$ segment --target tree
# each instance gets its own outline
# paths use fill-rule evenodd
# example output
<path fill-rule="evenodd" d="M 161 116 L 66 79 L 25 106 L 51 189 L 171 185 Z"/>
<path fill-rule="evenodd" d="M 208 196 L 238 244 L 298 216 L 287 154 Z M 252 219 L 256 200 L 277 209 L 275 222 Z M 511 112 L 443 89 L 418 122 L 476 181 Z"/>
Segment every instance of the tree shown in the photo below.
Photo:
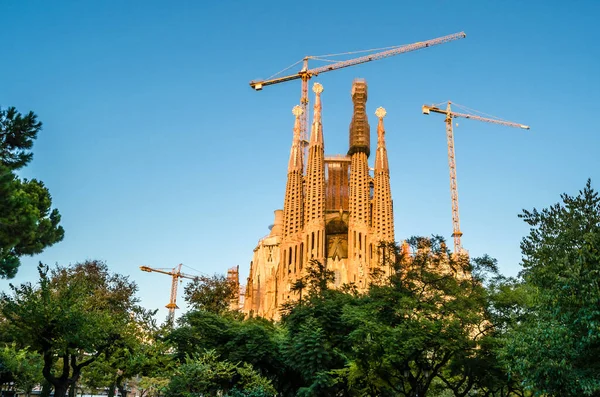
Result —
<path fill-rule="evenodd" d="M 395 260 L 386 283 L 372 283 L 368 294 L 361 298 L 357 305 L 344 307 L 344 319 L 354 330 L 348 335 L 353 347 L 352 360 L 344 371 L 337 372 L 346 377 L 354 395 L 407 396 L 426 396 L 437 377 L 457 395 L 467 394 L 471 389 L 475 380 L 465 371 L 450 372 L 451 365 L 462 361 L 461 368 L 465 369 L 466 359 L 472 360 L 476 358 L 481 339 L 491 328 L 485 317 L 485 293 L 480 281 L 471 276 L 475 263 L 469 261 L 465 255 L 451 255 L 441 237 L 427 238 L 418 237 L 407 240 L 412 253 L 396 250 Z"/>
<path fill-rule="evenodd" d="M 174 355 L 170 353 L 171 347 L 163 341 L 160 335 L 160 330 L 151 329 L 141 329 L 133 338 L 122 344 L 107 355 L 103 354 L 89 366 L 82 378 L 82 382 L 94 395 L 97 389 L 108 389 L 108 396 L 112 397 L 117 389 L 121 397 L 126 397 L 132 384 L 138 384 L 142 376 L 146 378 L 143 383 L 145 391 L 158 391 L 159 385 L 166 386 L 164 379 L 171 375 L 175 366 Z"/>
<path fill-rule="evenodd" d="M 309 360 L 312 353 L 319 353 L 315 350 L 303 349 L 309 345 L 298 344 L 296 355 L 291 347 L 293 343 L 305 337 L 308 329 L 301 336 L 299 332 L 302 325 L 310 317 L 314 306 L 322 315 L 320 321 L 324 324 L 328 335 L 335 336 L 336 343 L 344 338 L 345 334 L 336 329 L 341 312 L 342 303 L 338 302 L 335 296 L 351 296 L 338 291 L 333 291 L 327 286 L 333 282 L 333 273 L 315 261 L 307 269 L 307 276 L 301 280 L 302 288 L 309 290 L 308 298 L 323 304 L 309 303 L 304 307 L 299 307 L 290 316 L 284 315 L 288 320 L 280 325 L 259 317 L 244 318 L 237 312 L 226 309 L 225 303 L 228 298 L 226 294 L 215 294 L 215 288 L 206 288 L 197 296 L 201 297 L 203 304 L 195 310 L 188 313 L 180 319 L 180 326 L 172 331 L 168 338 L 176 347 L 177 357 L 182 363 L 189 354 L 200 355 L 213 349 L 221 359 L 234 363 L 250 364 L 261 375 L 270 380 L 282 396 L 295 396 L 301 387 L 306 387 L 301 393 L 308 393 L 312 378 L 308 367 L 304 367 L 307 380 L 303 379 L 298 369 L 303 367 L 302 358 Z M 221 277 L 219 286 L 228 281 Z M 339 366 L 343 367 L 345 361 L 338 361 Z M 214 306 L 215 301 L 224 304 Z M 215 296 L 225 297 L 215 300 Z M 293 304 L 287 308 L 294 308 Z M 197 288 L 192 289 L 197 292 Z"/>
<path fill-rule="evenodd" d="M 352 354 L 352 347 L 347 338 L 352 329 L 342 318 L 345 307 L 355 302 L 358 297 L 350 287 L 337 290 L 331 288 L 335 279 L 333 271 L 317 260 L 311 260 L 306 268 L 306 275 L 295 282 L 300 298 L 303 288 L 309 292 L 305 298 L 285 304 L 282 309 L 282 322 L 285 332 L 281 344 L 281 348 L 286 370 L 284 378 L 288 381 L 279 383 L 289 395 L 312 396 L 347 395 L 347 385 L 345 379 L 337 375 L 334 371 L 344 369 L 349 362 L 347 357 Z"/>
<path fill-rule="evenodd" d="M 7 345 L 0 349 L 0 391 L 4 383 L 12 383 L 18 389 L 29 395 L 32 389 L 43 380 L 42 374 L 42 359 L 38 354 L 27 349 L 18 349 L 14 343 Z"/>
<path fill-rule="evenodd" d="M 475 394 L 486 396 L 523 396 L 527 395 L 520 378 L 508 375 L 499 358 L 499 352 L 505 332 L 520 321 L 520 312 L 516 309 L 527 296 L 514 279 L 505 277 L 498 272 L 496 260 L 487 256 L 471 260 L 471 276 L 474 282 L 483 287 L 476 290 L 476 294 L 480 312 L 483 316 L 484 322 L 476 341 L 476 348 L 456 353 L 438 376 L 439 382 L 435 385 L 438 389 L 442 387 L 457 397 L 467 396 Z"/>
<path fill-rule="evenodd" d="M 178 397 L 213 396 L 221 395 L 235 397 L 249 396 L 264 397 L 273 396 L 276 392 L 269 381 L 264 377 L 260 375 L 248 364 L 234 364 L 226 360 L 219 359 L 215 351 L 209 351 L 199 356 L 189 358 L 176 371 L 170 382 L 166 395 L 170 397 Z"/>
<path fill-rule="evenodd" d="M 221 314 L 231 310 L 232 301 L 237 297 L 237 286 L 235 282 L 221 275 L 214 275 L 213 277 L 201 276 L 196 279 L 185 287 L 185 299 L 195 310 L 202 310 L 217 314 Z"/>
<path fill-rule="evenodd" d="M 179 362 L 184 363 L 189 355 L 199 356 L 208 351 L 214 351 L 221 359 L 236 363 L 245 363 L 250 365 L 261 375 L 266 377 L 272 381 L 278 389 L 283 388 L 280 383 L 287 381 L 285 374 L 287 368 L 282 359 L 279 345 L 281 329 L 268 320 L 260 318 L 252 318 L 244 319 L 235 313 L 227 312 L 220 315 L 202 310 L 197 310 L 188 313 L 181 318 L 179 327 L 174 329 L 166 340 L 175 346 L 176 357 Z"/>
<path fill-rule="evenodd" d="M 21 179 L 16 176 L 15 172 L 28 164 L 34 155 L 30 151 L 42 125 L 34 113 L 30 112 L 23 117 L 13 106 L 7 109 L 0 109 L 0 278 L 11 278 L 16 275 L 22 256 L 38 254 L 48 247 L 62 240 L 64 236 L 64 229 L 59 225 L 60 215 L 57 209 L 51 209 L 52 203 L 50 193 L 41 181 Z"/>
<path fill-rule="evenodd" d="M 471 395 L 476 387 L 489 396 L 506 385 L 506 379 L 486 338 L 492 335 L 493 328 L 487 309 L 489 296 L 484 285 L 485 277 L 498 276 L 495 261 L 488 257 L 470 259 L 463 255 L 451 255 L 441 237 L 426 238 L 416 237 L 408 240 L 408 249 L 400 250 L 396 244 L 380 244 L 384 259 L 380 267 L 372 269 L 370 289 L 362 295 L 350 286 L 337 290 L 331 289 L 331 272 L 319 263 L 312 263 L 302 280 L 302 287 L 308 290 L 307 298 L 289 304 L 283 309 L 282 325 L 285 330 L 282 351 L 289 378 L 296 380 L 293 396 L 423 396 L 432 393 L 432 385 L 448 394 L 459 396 Z"/>
<path fill-rule="evenodd" d="M 47 266 L 39 264 L 39 285 L 27 283 L 17 287 L 11 285 L 12 294 L 2 293 L 0 297 L 0 310 L 5 319 L 3 332 L 9 333 L 19 346 L 28 346 L 43 357 L 43 376 L 54 388 L 56 397 L 64 397 L 69 387 L 78 381 L 84 368 L 88 366 L 102 355 L 109 356 L 135 338 L 142 327 L 140 319 L 146 313 L 138 304 L 138 299 L 134 296 L 138 286 L 126 277 L 109 272 L 105 263 L 96 261 L 87 261 L 70 267 L 62 267 L 58 266 L 51 270 Z"/>
<path fill-rule="evenodd" d="M 568 396 L 595 395 L 600 394 L 600 294 L 600 197 L 588 181 L 585 187 L 577 196 L 561 195 L 562 201 L 542 210 L 523 211 L 520 217 L 531 226 L 529 234 L 522 240 L 521 247 L 523 255 L 521 276 L 524 288 L 531 297 L 519 308 L 521 319 L 506 335 L 506 344 L 503 349 L 504 360 L 511 374 L 521 377 L 526 385 L 539 394 Z"/>
<path fill-rule="evenodd" d="M 160 377 L 142 376 L 136 384 L 138 389 L 140 393 L 140 397 L 154 397 L 163 395 L 166 391 L 170 382 L 169 378 L 165 377 Z"/>

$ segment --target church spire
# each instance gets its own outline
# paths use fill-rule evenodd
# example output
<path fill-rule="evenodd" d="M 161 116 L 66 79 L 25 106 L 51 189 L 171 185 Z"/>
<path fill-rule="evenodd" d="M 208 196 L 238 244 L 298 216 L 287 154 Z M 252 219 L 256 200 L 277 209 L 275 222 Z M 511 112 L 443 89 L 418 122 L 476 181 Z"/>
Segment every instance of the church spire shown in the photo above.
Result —
<path fill-rule="evenodd" d="M 378 143 L 377 147 L 374 171 L 373 221 L 372 225 L 374 237 L 377 242 L 394 242 L 394 232 L 393 209 L 389 172 L 388 157 L 385 142 L 385 131 L 383 119 L 386 114 L 385 108 L 379 107 L 375 113 L 379 120 L 378 125 Z"/>
<path fill-rule="evenodd" d="M 315 104 L 313 110 L 313 122 L 311 131 L 310 144 L 313 145 L 323 145 L 323 135 L 321 117 L 322 108 L 321 101 L 321 94 L 323 91 L 323 86 L 316 82 L 313 86 L 313 91 L 315 94 Z"/>
<path fill-rule="evenodd" d="M 352 98 L 354 105 L 354 110 L 349 135 L 350 147 L 348 153 L 351 159 L 349 189 L 349 198 L 348 251 L 354 274 L 350 274 L 351 280 L 356 281 L 359 291 L 367 288 L 369 272 L 367 265 L 372 247 L 369 241 L 370 209 L 370 179 L 368 163 L 368 159 L 370 148 L 370 129 L 366 113 L 367 85 L 363 79 L 354 81 L 352 88 Z"/>
<path fill-rule="evenodd" d="M 303 212 L 304 199 L 303 192 L 303 165 L 302 150 L 300 136 L 300 118 L 303 112 L 301 106 L 295 106 L 292 111 L 295 117 L 293 140 L 290 155 L 284 203 L 283 220 L 283 236 L 281 242 L 281 261 L 279 262 L 277 276 L 279 281 L 287 284 L 302 264 L 302 250 Z M 278 290 L 274 295 L 275 302 L 287 300 L 285 291 L 281 291 L 282 296 Z"/>
<path fill-rule="evenodd" d="M 389 172 L 389 168 L 388 161 L 387 152 L 385 144 L 385 131 L 383 119 L 386 115 L 386 111 L 383 107 L 379 107 L 375 113 L 379 120 L 377 133 L 378 135 L 378 141 L 376 154 L 375 167 L 375 171 L 380 170 Z"/>
<path fill-rule="evenodd" d="M 284 238 L 296 235 L 303 228 L 303 176 L 302 151 L 300 139 L 300 117 L 302 113 L 302 108 L 298 105 L 293 108 L 293 112 L 295 119 L 293 139 L 288 166 L 288 173 L 284 203 Z"/>
<path fill-rule="evenodd" d="M 313 121 L 311 132 L 308 157 L 306 179 L 306 187 L 305 192 L 306 196 L 304 216 L 305 214 L 305 226 L 307 247 L 307 260 L 313 258 L 322 261 L 325 257 L 325 182 L 324 153 L 323 132 L 321 120 L 321 94 L 323 91 L 323 86 L 316 82 L 313 87 L 316 97 L 315 99 Z"/>
<path fill-rule="evenodd" d="M 354 107 L 352 120 L 350 125 L 349 144 L 349 148 L 348 155 L 353 155 L 354 153 L 361 152 L 365 153 L 367 158 L 370 154 L 370 127 L 368 123 L 368 118 L 366 113 L 367 91 L 367 85 L 364 79 L 355 79 L 352 86 L 351 95 Z"/>
<path fill-rule="evenodd" d="M 302 171 L 302 152 L 300 138 L 300 117 L 303 111 L 300 106 L 296 105 L 292 110 L 292 112 L 295 116 L 295 122 L 293 132 L 293 139 L 288 167 L 288 173 L 292 171 L 298 170 Z"/>

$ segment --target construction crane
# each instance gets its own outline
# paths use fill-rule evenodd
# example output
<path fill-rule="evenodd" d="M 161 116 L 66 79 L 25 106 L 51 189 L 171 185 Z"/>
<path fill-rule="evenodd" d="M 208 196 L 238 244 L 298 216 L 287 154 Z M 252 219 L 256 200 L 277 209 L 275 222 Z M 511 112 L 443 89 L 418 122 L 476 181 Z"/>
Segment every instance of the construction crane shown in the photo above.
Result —
<path fill-rule="evenodd" d="M 178 265 L 170 271 L 148 267 L 149 266 L 140 266 L 140 270 L 148 272 L 155 272 L 172 276 L 172 282 L 170 300 L 168 304 L 165 307 L 169 309 L 169 313 L 167 319 L 168 323 L 172 325 L 174 321 L 175 309 L 179 308 L 176 304 L 178 282 L 180 278 L 184 278 L 188 279 L 197 280 L 199 277 L 186 274 L 181 272 L 182 263 Z"/>
<path fill-rule="evenodd" d="M 302 62 L 302 69 L 298 72 L 291 75 L 280 77 L 273 77 L 266 80 L 254 80 L 250 82 L 250 86 L 258 92 L 267 86 L 294 80 L 302 79 L 300 104 L 303 111 L 300 120 L 300 136 L 301 140 L 306 147 L 307 142 L 308 108 L 308 82 L 312 77 L 323 73 L 356 65 L 409 52 L 460 39 L 465 38 L 466 34 L 462 32 L 457 33 L 421 42 L 400 46 L 389 47 L 384 51 L 379 52 L 347 60 L 341 61 L 315 68 L 309 70 L 308 63 L 309 59 L 319 60 L 322 57 L 312 56 L 307 56 L 293 65 L 283 70 L 286 70 Z M 358 51 L 359 52 L 369 52 L 379 50 L 379 48 L 374 50 Z M 335 56 L 344 54 L 330 54 L 324 56 Z M 345 53 L 351 54 L 356 52 Z"/>
<path fill-rule="evenodd" d="M 435 105 L 430 106 L 426 105 L 422 105 L 422 113 L 427 115 L 431 112 L 445 114 L 446 131 L 448 151 L 448 159 L 450 175 L 450 187 L 452 210 L 452 215 L 453 231 L 452 236 L 454 240 L 454 252 L 458 254 L 462 252 L 461 238 L 463 234 L 460 229 L 458 194 L 454 142 L 452 118 L 461 118 L 472 119 L 490 123 L 530 130 L 529 126 L 517 123 L 511 122 L 496 118 L 489 118 L 467 113 L 459 113 L 451 110 L 452 101 L 448 101 L 445 110 L 440 108 Z M 454 104 L 456 107 L 461 105 Z"/>

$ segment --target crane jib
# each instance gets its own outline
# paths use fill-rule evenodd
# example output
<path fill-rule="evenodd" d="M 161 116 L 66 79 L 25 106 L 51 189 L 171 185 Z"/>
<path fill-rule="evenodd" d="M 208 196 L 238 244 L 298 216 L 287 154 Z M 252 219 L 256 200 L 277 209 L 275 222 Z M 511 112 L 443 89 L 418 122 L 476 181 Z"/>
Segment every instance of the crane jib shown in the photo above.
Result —
<path fill-rule="evenodd" d="M 257 91 L 262 90 L 264 86 L 272 85 L 288 81 L 300 79 L 306 75 L 309 79 L 314 75 L 364 63 L 392 56 L 425 48 L 455 40 L 461 39 L 467 37 L 464 32 L 457 33 L 430 40 L 406 45 L 380 52 L 323 66 L 308 70 L 307 68 L 297 73 L 287 76 L 274 78 L 266 80 L 258 80 L 250 82 L 250 86 Z"/>

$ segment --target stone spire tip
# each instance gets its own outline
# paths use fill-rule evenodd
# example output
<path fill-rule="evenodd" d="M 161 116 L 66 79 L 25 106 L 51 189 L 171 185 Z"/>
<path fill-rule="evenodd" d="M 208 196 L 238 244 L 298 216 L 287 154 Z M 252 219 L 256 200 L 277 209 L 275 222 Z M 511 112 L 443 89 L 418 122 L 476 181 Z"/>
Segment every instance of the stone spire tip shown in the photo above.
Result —
<path fill-rule="evenodd" d="M 315 83 L 313 86 L 313 92 L 317 94 L 317 95 L 323 92 L 323 86 L 319 83 Z"/>
<path fill-rule="evenodd" d="M 292 113 L 297 117 L 299 117 L 303 112 L 302 107 L 298 105 L 297 105 L 292 109 Z"/>
<path fill-rule="evenodd" d="M 385 109 L 386 108 L 380 107 L 376 109 L 375 114 L 379 119 L 383 119 L 386 115 L 387 113 Z"/>

